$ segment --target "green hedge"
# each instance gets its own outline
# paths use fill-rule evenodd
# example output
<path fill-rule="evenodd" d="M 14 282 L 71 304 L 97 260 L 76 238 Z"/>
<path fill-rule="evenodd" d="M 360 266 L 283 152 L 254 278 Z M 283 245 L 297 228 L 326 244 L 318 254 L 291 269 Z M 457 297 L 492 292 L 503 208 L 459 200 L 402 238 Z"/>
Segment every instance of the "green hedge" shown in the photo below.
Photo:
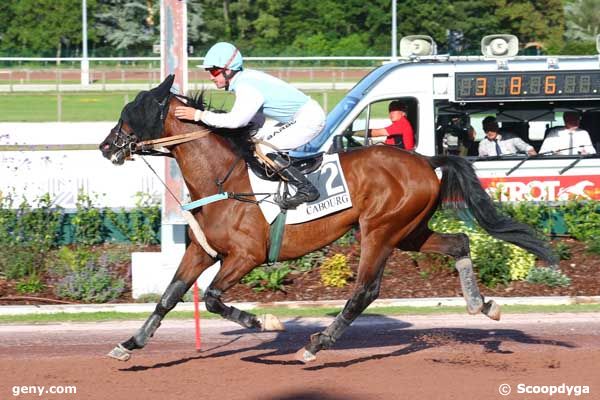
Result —
<path fill-rule="evenodd" d="M 31 204 L 24 201 L 18 203 L 9 196 L 0 197 L 0 245 L 3 250 L 0 254 L 0 274 L 10 279 L 21 279 L 20 284 L 23 290 L 32 290 L 39 287 L 39 277 L 45 272 L 49 253 L 64 245 L 92 246 L 108 242 L 130 243 L 143 245 L 159 243 L 161 217 L 159 205 L 153 204 L 148 195 L 139 194 L 136 208 L 129 210 L 115 210 L 95 207 L 93 198 L 80 193 L 74 213 L 54 207 L 50 195 L 44 195 Z M 485 285 L 505 284 L 513 280 L 527 279 L 535 263 L 535 258 L 518 247 L 493 239 L 477 226 L 467 212 L 461 213 L 460 218 L 445 211 L 438 211 L 431 222 L 432 229 L 442 232 L 465 232 L 471 239 L 472 258 L 480 279 Z M 531 225 L 546 235 L 568 234 L 578 240 L 586 243 L 591 252 L 600 250 L 600 202 L 593 201 L 577 202 L 573 201 L 552 207 L 543 203 L 528 203 L 500 204 L 502 211 L 520 221 Z"/>
<path fill-rule="evenodd" d="M 24 200 L 19 203 L 18 207 L 14 207 L 15 201 L 10 197 L 0 197 L 0 244 L 11 245 L 34 245 L 44 250 L 63 245 L 75 244 L 92 245 L 108 242 L 143 244 L 159 244 L 161 215 L 159 206 L 151 203 L 147 196 L 140 195 L 137 203 L 137 207 L 129 210 L 122 209 L 117 211 L 109 208 L 98 208 L 94 206 L 93 199 L 86 195 L 79 194 L 75 211 L 69 212 L 59 207 L 53 207 L 52 200 L 49 195 L 44 195 L 31 204 Z"/>

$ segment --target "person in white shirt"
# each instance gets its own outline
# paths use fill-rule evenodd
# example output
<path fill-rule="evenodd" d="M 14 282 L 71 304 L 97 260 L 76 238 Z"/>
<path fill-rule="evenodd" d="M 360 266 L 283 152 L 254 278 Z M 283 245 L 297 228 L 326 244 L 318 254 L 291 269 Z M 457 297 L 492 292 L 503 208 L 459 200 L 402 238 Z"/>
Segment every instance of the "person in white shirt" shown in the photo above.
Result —
<path fill-rule="evenodd" d="M 546 136 L 540 149 L 540 153 L 545 155 L 558 154 L 562 155 L 591 154 L 596 154 L 596 151 L 592 144 L 588 131 L 579 128 L 580 120 L 579 112 L 564 112 L 563 117 L 565 127 L 551 129 Z"/>
<path fill-rule="evenodd" d="M 537 154 L 534 148 L 518 137 L 514 136 L 500 134 L 497 119 L 491 116 L 489 116 L 484 119 L 482 123 L 486 136 L 479 144 L 478 151 L 480 157 L 484 157 L 508 155 L 515 155 L 519 153 L 526 153 L 531 156 L 532 156 Z"/>
<path fill-rule="evenodd" d="M 231 112 L 219 113 L 182 106 L 175 108 L 175 115 L 181 119 L 200 121 L 209 126 L 221 128 L 237 128 L 245 126 L 255 117 L 269 117 L 281 123 L 275 130 L 268 128 L 261 128 L 255 136 L 280 150 L 288 150 L 296 148 L 308 142 L 321 132 L 325 122 L 325 113 L 320 104 L 290 84 L 263 72 L 244 68 L 242 55 L 234 45 L 226 42 L 219 42 L 212 46 L 206 54 L 202 67 L 209 72 L 211 80 L 217 88 L 234 92 L 236 97 Z M 293 209 L 302 203 L 316 201 L 319 197 L 319 191 L 300 171 L 290 165 L 289 160 L 277 153 L 269 146 L 259 144 L 261 150 L 274 161 L 278 168 L 278 173 L 296 188 L 296 192 L 293 196 L 282 199 L 280 204 L 283 208 Z"/>

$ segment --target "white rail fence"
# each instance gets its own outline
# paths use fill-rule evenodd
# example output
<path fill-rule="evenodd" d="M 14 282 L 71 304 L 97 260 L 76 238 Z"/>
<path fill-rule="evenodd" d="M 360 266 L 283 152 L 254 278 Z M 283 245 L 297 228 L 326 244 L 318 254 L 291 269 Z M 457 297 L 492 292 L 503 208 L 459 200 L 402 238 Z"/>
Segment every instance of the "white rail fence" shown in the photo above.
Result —
<path fill-rule="evenodd" d="M 160 80 L 160 57 L 144 57 L 88 58 L 90 65 L 90 85 L 82 85 L 80 81 L 81 74 L 80 65 L 82 58 L 66 58 L 0 57 L 0 92 L 51 91 L 117 91 L 140 90 L 155 86 Z M 366 75 L 371 69 L 390 59 L 386 57 L 245 57 L 248 67 L 259 69 L 294 83 L 307 90 L 314 89 L 331 90 L 346 89 Z M 190 89 L 196 90 L 210 83 L 205 72 L 195 66 L 204 58 L 192 56 L 189 60 L 189 75 Z"/>

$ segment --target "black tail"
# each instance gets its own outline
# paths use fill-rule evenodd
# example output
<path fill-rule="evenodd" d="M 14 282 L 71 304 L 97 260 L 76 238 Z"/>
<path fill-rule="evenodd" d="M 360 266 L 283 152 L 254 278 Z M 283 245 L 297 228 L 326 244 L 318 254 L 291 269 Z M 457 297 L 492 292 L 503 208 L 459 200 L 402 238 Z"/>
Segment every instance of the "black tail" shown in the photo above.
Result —
<path fill-rule="evenodd" d="M 505 215 L 500 213 L 481 185 L 470 162 L 458 156 L 436 156 L 429 159 L 430 164 L 435 168 L 441 167 L 443 172 L 441 184 L 440 202 L 463 203 L 471 212 L 480 226 L 493 237 L 516 245 L 534 254 L 551 265 L 555 264 L 557 261 L 547 243 L 538 237 L 534 231 L 529 225 L 517 222 Z"/>

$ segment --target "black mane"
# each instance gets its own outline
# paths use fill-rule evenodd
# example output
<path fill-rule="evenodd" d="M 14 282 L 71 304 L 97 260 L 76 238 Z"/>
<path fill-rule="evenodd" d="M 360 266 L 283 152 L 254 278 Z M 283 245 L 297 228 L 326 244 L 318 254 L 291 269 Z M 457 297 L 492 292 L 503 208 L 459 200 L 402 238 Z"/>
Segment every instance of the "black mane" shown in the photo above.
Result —
<path fill-rule="evenodd" d="M 246 126 L 238 128 L 217 128 L 208 126 L 200 122 L 199 124 L 212 132 L 225 139 L 230 145 L 235 154 L 239 155 L 248 163 L 254 167 L 259 165 L 254 155 L 255 145 L 252 139 L 259 127 L 252 121 Z M 176 97 L 184 99 L 188 105 L 197 109 L 220 113 L 225 113 L 223 109 L 212 107 L 211 102 L 206 103 L 204 89 L 189 97 L 177 95 Z"/>
<path fill-rule="evenodd" d="M 170 98 L 175 97 L 189 106 L 202 110 L 209 110 L 213 112 L 226 112 L 220 109 L 213 108 L 210 104 L 206 104 L 204 91 L 197 92 L 190 97 L 174 94 L 170 91 L 174 80 L 174 75 L 170 75 L 157 87 L 150 90 L 140 92 L 135 99 L 124 107 L 121 114 L 121 120 L 129 125 L 140 141 L 156 139 L 161 137 L 164 129 L 164 121 L 168 113 Z M 235 129 L 210 127 L 200 123 L 203 126 L 226 140 L 235 154 L 239 155 L 249 164 L 254 167 L 259 165 L 254 155 L 255 148 L 252 137 L 260 126 L 252 122 L 249 125 Z"/>

